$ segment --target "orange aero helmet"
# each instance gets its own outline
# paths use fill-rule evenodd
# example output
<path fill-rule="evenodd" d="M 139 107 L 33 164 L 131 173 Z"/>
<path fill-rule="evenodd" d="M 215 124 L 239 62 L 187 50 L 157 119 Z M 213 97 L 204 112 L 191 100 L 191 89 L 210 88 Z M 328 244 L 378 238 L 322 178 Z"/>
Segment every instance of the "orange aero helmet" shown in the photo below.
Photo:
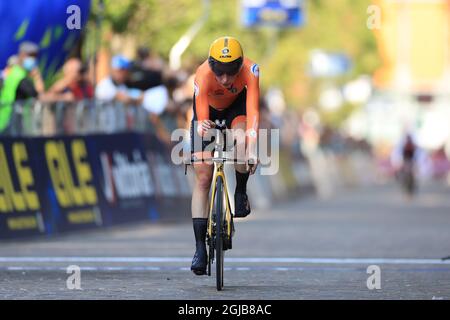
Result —
<path fill-rule="evenodd" d="M 216 76 L 222 76 L 223 74 L 232 75 L 236 75 L 240 71 L 243 64 L 243 51 L 241 46 L 238 40 L 233 37 L 225 36 L 226 37 L 221 37 L 215 40 L 210 47 L 209 52 L 208 62 L 211 69 Z"/>

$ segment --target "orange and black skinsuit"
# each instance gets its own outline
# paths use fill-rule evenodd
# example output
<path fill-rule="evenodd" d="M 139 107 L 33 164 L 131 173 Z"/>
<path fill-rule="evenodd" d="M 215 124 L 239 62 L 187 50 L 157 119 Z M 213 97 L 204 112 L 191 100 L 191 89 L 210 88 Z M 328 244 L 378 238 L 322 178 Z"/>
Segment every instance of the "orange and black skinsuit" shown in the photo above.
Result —
<path fill-rule="evenodd" d="M 197 70 L 194 82 L 194 91 L 193 118 L 191 124 L 191 144 L 194 155 L 202 152 L 211 141 L 203 141 L 201 151 L 194 147 L 194 139 L 203 139 L 198 131 L 198 122 L 206 120 L 226 120 L 226 124 L 227 128 L 232 128 L 237 123 L 242 122 L 246 122 L 246 135 L 247 143 L 256 143 L 259 123 L 259 65 L 244 57 L 243 65 L 234 82 L 230 87 L 226 88 L 221 85 L 216 79 L 206 60 Z"/>
<path fill-rule="evenodd" d="M 214 122 L 216 120 L 225 121 L 227 128 L 233 128 L 237 123 L 246 122 L 246 135 L 247 149 L 256 144 L 259 119 L 259 70 L 258 65 L 244 57 L 242 66 L 230 87 L 226 88 L 216 80 L 216 77 L 211 68 L 207 59 L 197 70 L 194 82 L 194 93 L 193 116 L 191 124 L 191 149 L 194 159 L 203 159 L 203 153 L 205 149 L 211 142 L 207 138 L 203 138 L 204 133 L 200 124 L 203 121 L 210 120 Z M 206 275 L 207 254 L 205 240 L 207 228 L 207 218 L 193 218 L 193 225 L 196 244 L 196 252 L 192 261 L 191 270 L 197 275 Z M 251 212 L 246 193 L 246 186 L 249 173 L 241 173 L 236 170 L 235 212 L 233 217 L 245 217 Z M 211 154 L 205 154 L 208 158 Z"/>

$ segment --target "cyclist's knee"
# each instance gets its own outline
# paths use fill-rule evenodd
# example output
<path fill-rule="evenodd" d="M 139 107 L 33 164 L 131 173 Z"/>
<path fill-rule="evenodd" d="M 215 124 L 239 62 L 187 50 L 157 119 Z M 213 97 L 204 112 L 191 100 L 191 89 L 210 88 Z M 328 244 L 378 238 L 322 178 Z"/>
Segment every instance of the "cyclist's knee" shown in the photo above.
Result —
<path fill-rule="evenodd" d="M 197 184 L 200 189 L 205 191 L 209 191 L 211 183 L 212 177 L 213 176 L 209 173 L 199 173 L 197 176 L 196 180 Z"/>
<path fill-rule="evenodd" d="M 245 164 L 235 164 L 235 170 L 239 172 L 239 173 L 243 173 L 243 174 L 248 172 Z"/>

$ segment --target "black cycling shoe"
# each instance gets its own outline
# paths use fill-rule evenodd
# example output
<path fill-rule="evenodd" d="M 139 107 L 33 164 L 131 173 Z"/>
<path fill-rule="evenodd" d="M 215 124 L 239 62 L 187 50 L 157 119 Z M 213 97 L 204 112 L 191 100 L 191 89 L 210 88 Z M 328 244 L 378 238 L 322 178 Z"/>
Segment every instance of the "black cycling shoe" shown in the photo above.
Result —
<path fill-rule="evenodd" d="M 206 243 L 201 243 L 197 245 L 196 246 L 196 251 L 192 261 L 191 268 L 192 271 L 197 275 L 206 275 L 207 257 Z"/>
<path fill-rule="evenodd" d="M 243 193 L 240 193 L 236 192 L 235 195 L 235 210 L 234 217 L 238 218 L 242 218 L 247 216 L 249 215 L 251 211 L 249 202 L 247 194 Z"/>

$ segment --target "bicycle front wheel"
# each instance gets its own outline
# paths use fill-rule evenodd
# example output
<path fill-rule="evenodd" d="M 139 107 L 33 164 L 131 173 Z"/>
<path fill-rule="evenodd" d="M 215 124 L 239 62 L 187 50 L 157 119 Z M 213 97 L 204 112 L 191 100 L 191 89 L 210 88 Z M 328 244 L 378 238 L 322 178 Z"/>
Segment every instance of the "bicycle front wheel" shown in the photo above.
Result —
<path fill-rule="evenodd" d="M 224 217 L 223 210 L 223 184 L 222 177 L 218 176 L 216 183 L 215 208 L 216 231 L 215 238 L 216 262 L 216 283 L 218 291 L 222 290 L 223 286 L 224 266 L 223 236 Z"/>

